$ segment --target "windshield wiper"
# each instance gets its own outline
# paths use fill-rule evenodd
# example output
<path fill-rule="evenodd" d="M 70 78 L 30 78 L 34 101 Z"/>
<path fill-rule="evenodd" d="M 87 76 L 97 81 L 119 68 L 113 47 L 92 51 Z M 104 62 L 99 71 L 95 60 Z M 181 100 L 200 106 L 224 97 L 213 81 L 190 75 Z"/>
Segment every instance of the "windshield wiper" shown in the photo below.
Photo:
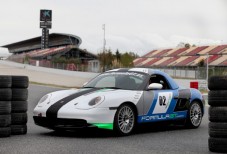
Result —
<path fill-rule="evenodd" d="M 88 87 L 81 87 L 84 88 L 98 88 L 96 87 L 92 87 L 86 86 Z"/>
<path fill-rule="evenodd" d="M 115 87 L 101 87 L 104 89 L 121 89 L 123 88 Z"/>
<path fill-rule="evenodd" d="M 88 87 L 81 87 L 84 88 L 91 88 L 104 89 L 121 89 L 123 88 L 115 87 L 92 87 L 86 86 Z"/>

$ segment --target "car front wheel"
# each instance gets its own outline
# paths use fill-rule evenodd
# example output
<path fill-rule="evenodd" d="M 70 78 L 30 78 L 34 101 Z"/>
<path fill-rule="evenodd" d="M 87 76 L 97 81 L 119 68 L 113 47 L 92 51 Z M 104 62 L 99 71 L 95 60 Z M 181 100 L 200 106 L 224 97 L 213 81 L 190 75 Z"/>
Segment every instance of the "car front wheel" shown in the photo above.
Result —
<path fill-rule="evenodd" d="M 128 104 L 124 104 L 120 106 L 117 111 L 114 119 L 114 128 L 115 132 L 119 135 L 124 136 L 131 134 L 134 129 L 136 120 L 135 113 L 134 109 L 129 105 Z"/>

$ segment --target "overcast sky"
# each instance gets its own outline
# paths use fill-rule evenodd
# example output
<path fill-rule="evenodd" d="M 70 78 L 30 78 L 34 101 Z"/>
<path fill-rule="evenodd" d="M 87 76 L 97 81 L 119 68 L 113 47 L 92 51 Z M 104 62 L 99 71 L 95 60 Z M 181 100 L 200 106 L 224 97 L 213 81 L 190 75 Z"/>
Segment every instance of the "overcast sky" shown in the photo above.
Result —
<path fill-rule="evenodd" d="M 227 44 L 227 0 L 3 0 L 0 6 L 0 46 L 39 36 L 41 35 L 41 30 L 39 27 L 39 17 L 40 9 L 48 9 L 52 10 L 52 28 L 49 33 L 67 33 L 79 36 L 82 40 L 81 48 L 86 49 L 96 54 L 102 50 L 103 46 L 103 32 L 102 25 L 106 24 L 106 48 L 110 49 L 115 52 L 118 48 L 120 52 L 131 51 L 142 55 L 154 49 L 167 48 L 171 48 L 175 47 L 181 42 L 188 42 L 192 44 L 201 45 Z M 1 48 L 0 51 L 7 51 Z"/>

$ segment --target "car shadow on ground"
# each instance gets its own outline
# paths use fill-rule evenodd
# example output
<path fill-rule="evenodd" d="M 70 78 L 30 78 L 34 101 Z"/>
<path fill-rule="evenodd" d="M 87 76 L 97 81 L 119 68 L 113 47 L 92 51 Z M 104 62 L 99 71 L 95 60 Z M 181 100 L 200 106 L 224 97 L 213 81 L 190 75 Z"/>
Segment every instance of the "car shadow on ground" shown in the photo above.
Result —
<path fill-rule="evenodd" d="M 92 129 L 86 128 L 84 129 L 78 129 L 71 131 L 63 131 L 65 130 L 57 131 L 52 131 L 47 133 L 43 133 L 40 135 L 48 136 L 61 137 L 86 138 L 105 138 L 122 137 L 113 132 L 115 131 L 93 128 Z M 169 124 L 162 123 L 158 124 L 148 124 L 138 125 L 134 131 L 131 135 L 148 134 L 150 134 L 160 132 L 173 131 L 186 130 L 187 128 L 182 125 L 175 125 Z"/>

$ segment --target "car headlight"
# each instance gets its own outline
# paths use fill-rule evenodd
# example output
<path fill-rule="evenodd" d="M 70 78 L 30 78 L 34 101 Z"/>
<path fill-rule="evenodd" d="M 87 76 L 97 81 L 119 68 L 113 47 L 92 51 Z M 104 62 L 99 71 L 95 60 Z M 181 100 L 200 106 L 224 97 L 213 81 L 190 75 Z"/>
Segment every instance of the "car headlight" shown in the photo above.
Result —
<path fill-rule="evenodd" d="M 39 100 L 38 104 L 40 104 L 44 102 L 49 98 L 50 98 L 51 95 L 48 94 L 44 96 Z"/>
<path fill-rule="evenodd" d="M 91 106 L 92 106 L 100 104 L 104 101 L 105 97 L 103 96 L 99 96 L 94 98 L 88 103 L 90 107 Z"/>

